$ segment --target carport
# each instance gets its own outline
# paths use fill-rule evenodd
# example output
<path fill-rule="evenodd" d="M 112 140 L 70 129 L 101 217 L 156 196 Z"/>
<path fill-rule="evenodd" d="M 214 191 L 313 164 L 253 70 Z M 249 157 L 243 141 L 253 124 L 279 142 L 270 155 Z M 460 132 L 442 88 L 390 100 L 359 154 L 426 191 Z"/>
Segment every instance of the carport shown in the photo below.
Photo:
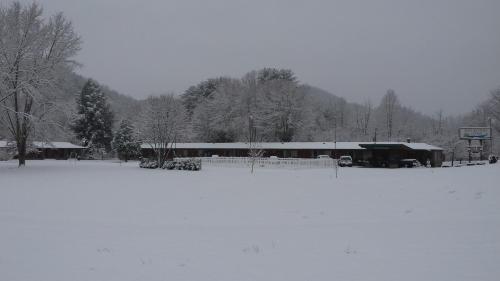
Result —
<path fill-rule="evenodd" d="M 379 167 L 387 167 L 394 168 L 399 167 L 399 164 L 402 159 L 417 159 L 421 164 L 425 165 L 427 161 L 430 161 L 431 166 L 435 167 L 441 165 L 442 161 L 442 149 L 431 145 L 416 143 L 361 143 L 360 146 L 371 152 L 371 158 L 368 160 L 372 166 Z"/>

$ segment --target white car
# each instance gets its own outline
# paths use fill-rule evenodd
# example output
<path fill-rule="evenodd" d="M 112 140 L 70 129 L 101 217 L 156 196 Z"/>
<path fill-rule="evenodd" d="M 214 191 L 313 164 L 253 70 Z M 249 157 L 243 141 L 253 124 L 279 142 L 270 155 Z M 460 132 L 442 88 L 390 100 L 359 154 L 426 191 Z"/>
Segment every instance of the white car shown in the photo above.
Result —
<path fill-rule="evenodd" d="M 352 161 L 352 157 L 350 156 L 342 156 L 339 158 L 338 165 L 341 167 L 346 167 L 344 166 L 351 167 L 352 167 L 353 163 Z"/>

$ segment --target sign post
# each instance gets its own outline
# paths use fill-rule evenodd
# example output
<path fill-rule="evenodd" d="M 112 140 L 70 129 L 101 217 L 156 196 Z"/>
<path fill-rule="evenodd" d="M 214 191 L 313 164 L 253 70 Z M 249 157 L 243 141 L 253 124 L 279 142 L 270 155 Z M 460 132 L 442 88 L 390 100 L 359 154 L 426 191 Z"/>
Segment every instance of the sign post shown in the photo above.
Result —
<path fill-rule="evenodd" d="M 472 152 L 471 141 L 469 138 L 468 143 L 468 163 L 471 163 L 472 161 Z"/>
<path fill-rule="evenodd" d="M 492 130 L 491 126 L 489 127 L 463 127 L 459 129 L 459 139 L 468 141 L 468 148 L 467 146 L 469 162 L 470 164 L 472 161 L 472 153 L 480 152 L 480 161 L 482 159 L 483 144 L 484 140 L 492 140 Z M 479 146 L 473 147 L 472 145 L 472 141 L 479 141 Z"/>

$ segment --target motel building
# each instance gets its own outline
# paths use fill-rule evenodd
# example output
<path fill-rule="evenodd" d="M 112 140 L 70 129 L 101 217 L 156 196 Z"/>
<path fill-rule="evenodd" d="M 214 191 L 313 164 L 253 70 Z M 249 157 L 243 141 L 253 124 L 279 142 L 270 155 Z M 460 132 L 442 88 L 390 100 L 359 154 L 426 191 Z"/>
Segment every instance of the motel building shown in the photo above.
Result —
<path fill-rule="evenodd" d="M 336 142 L 288 142 L 284 143 L 278 142 L 262 142 L 251 146 L 255 149 L 263 150 L 263 157 L 269 157 L 274 156 L 280 158 L 316 158 L 321 155 L 327 155 L 333 158 L 337 158 L 348 155 L 352 157 L 354 165 L 377 167 L 383 167 L 394 168 L 399 167 L 400 161 L 404 159 L 417 159 L 421 164 L 425 165 L 429 160 L 432 167 L 440 167 L 443 160 L 443 149 L 435 146 L 424 143 L 400 142 Z M 249 143 L 237 142 L 235 143 L 177 143 L 173 145 L 173 157 L 247 157 L 249 153 Z M 147 158 L 153 157 L 154 153 L 150 144 L 142 144 L 141 149 L 142 155 Z"/>
<path fill-rule="evenodd" d="M 77 156 L 81 155 L 86 148 L 82 146 L 75 145 L 71 143 L 67 142 L 51 142 L 33 141 L 28 148 L 27 159 L 36 159 L 40 160 L 45 159 L 51 159 L 64 160 L 72 158 L 76 158 Z M 0 153 L 7 153 L 10 151 L 15 150 L 16 145 L 15 142 L 8 141 L 4 141 L 0 140 Z"/>
<path fill-rule="evenodd" d="M 348 155 L 352 157 L 354 165 L 376 167 L 383 167 L 394 168 L 399 167 L 401 159 L 415 159 L 424 165 L 429 161 L 432 167 L 440 167 L 444 157 L 442 148 L 424 143 L 402 142 L 336 142 L 288 142 L 284 143 L 278 142 L 263 142 L 252 145 L 256 149 L 263 150 L 263 157 L 294 158 L 317 158 L 321 155 L 326 155 L 332 158 L 337 158 Z M 249 153 L 249 144 L 242 142 L 234 143 L 176 143 L 173 147 L 173 157 L 247 157 Z M 31 149 L 28 155 L 28 159 L 67 159 L 74 158 L 84 153 L 85 147 L 72 144 L 68 142 L 37 142 L 32 143 Z M 144 143 L 141 147 L 142 156 L 146 158 L 152 158 L 154 154 L 151 145 Z M 15 149 L 15 142 L 0 141 L 0 153 Z"/>

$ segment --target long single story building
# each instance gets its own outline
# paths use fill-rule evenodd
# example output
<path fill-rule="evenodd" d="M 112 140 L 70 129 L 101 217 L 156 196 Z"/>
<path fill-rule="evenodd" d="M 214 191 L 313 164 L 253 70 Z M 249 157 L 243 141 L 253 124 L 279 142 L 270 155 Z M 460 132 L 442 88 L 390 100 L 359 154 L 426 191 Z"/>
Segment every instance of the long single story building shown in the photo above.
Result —
<path fill-rule="evenodd" d="M 352 157 L 354 164 L 374 166 L 375 167 L 398 167 L 401 159 L 416 159 L 424 165 L 429 160 L 432 167 L 437 167 L 441 166 L 443 159 L 443 149 L 435 146 L 424 143 L 400 142 L 288 142 L 284 143 L 278 142 L 263 142 L 252 145 L 255 149 L 262 149 L 264 157 L 275 156 L 281 158 L 315 158 L 321 155 L 327 155 L 333 158 L 337 158 L 341 156 L 348 155 Z M 236 143 L 177 143 L 173 145 L 173 155 L 176 157 L 210 157 L 216 155 L 223 157 L 247 157 L 249 153 L 249 143 L 238 142 Z M 153 152 L 152 146 L 148 144 L 143 144 L 141 148 L 142 155 L 145 157 L 153 157 Z"/>
<path fill-rule="evenodd" d="M 30 144 L 28 148 L 27 159 L 64 159 L 75 158 L 80 155 L 82 155 L 83 150 L 87 148 L 73 144 L 68 142 L 53 142 L 35 141 Z M 16 148 L 15 142 L 9 141 L 0 141 L 0 152 L 3 151 L 7 153 L 11 151 L 15 152 Z M 17 156 L 13 153 L 14 158 Z"/>

